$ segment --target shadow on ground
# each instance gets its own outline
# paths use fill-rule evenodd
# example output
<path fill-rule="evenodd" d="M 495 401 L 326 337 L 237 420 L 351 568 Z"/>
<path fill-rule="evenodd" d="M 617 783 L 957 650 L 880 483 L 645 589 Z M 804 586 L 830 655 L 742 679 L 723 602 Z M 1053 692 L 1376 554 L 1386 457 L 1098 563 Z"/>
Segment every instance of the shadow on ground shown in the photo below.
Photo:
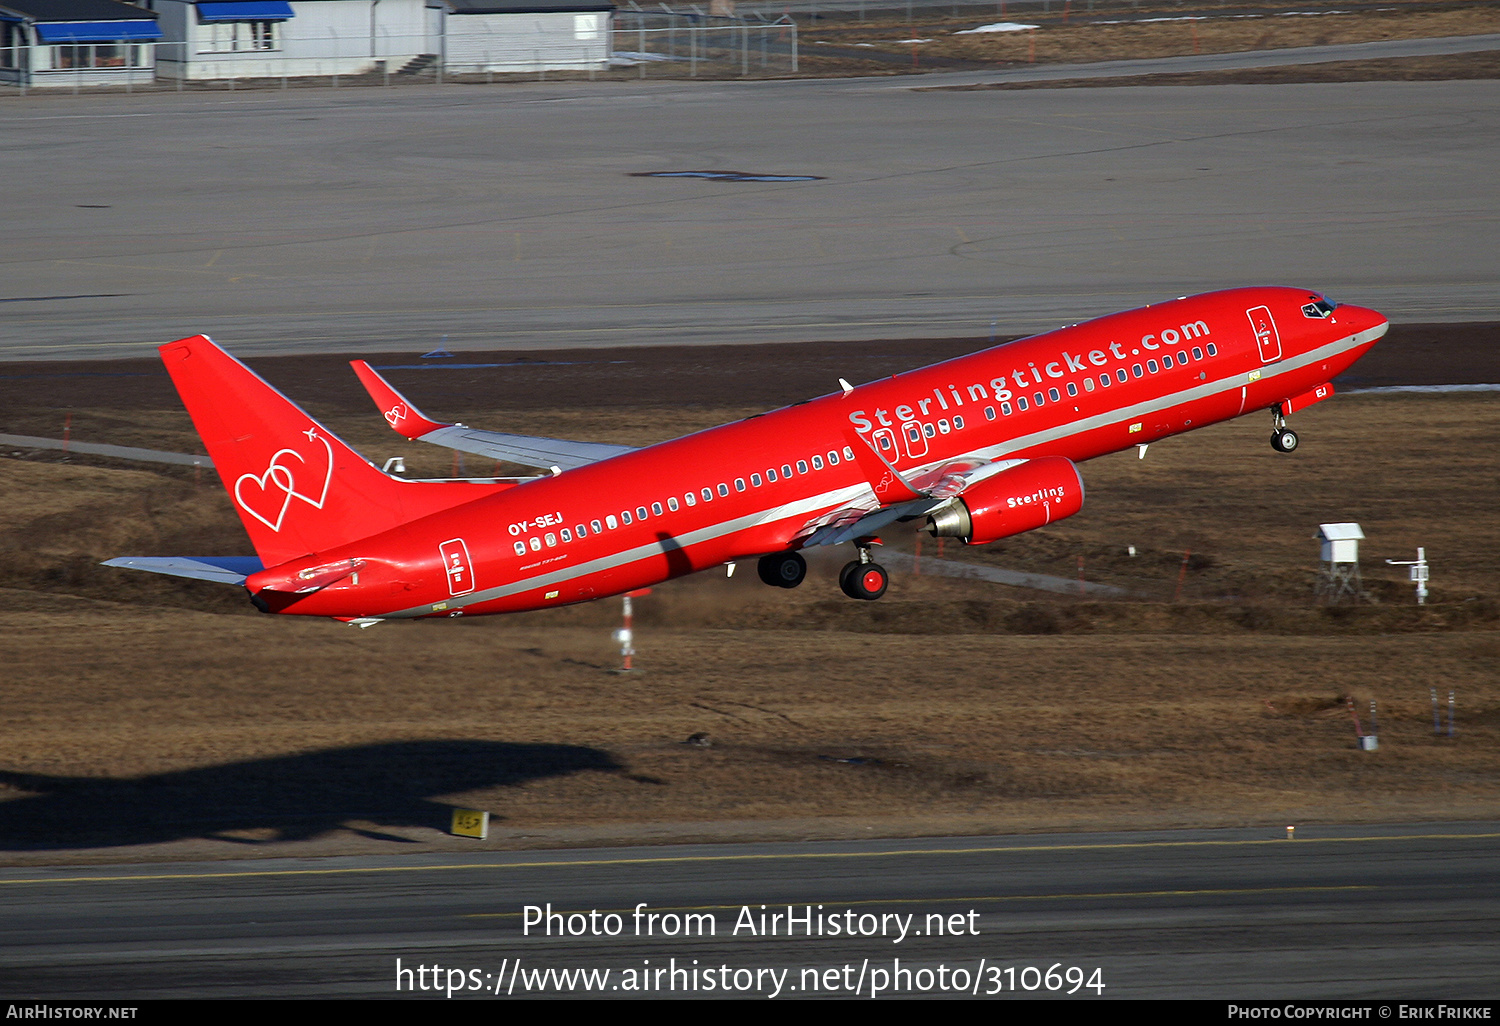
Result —
<path fill-rule="evenodd" d="M 274 840 L 305 840 L 343 827 L 375 839 L 405 842 L 406 838 L 362 826 L 449 828 L 452 806 L 434 801 L 432 797 L 588 771 L 620 772 L 623 768 L 602 750 L 569 745 L 437 740 L 359 746 L 125 779 L 51 777 L 0 770 L 0 783 L 34 793 L 0 805 L 0 850 L 44 850 L 148 844 L 207 837 L 248 844 Z"/>

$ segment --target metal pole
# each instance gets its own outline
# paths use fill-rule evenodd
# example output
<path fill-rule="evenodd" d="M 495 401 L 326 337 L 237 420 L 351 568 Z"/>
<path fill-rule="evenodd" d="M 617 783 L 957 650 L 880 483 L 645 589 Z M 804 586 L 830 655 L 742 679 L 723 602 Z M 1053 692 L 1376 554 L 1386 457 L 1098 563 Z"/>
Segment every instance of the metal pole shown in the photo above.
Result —
<path fill-rule="evenodd" d="M 622 668 L 626 672 L 632 670 L 632 658 L 635 652 L 633 648 L 633 632 L 632 628 L 633 614 L 631 597 L 627 594 L 623 598 L 623 626 L 618 635 L 621 644 Z"/>

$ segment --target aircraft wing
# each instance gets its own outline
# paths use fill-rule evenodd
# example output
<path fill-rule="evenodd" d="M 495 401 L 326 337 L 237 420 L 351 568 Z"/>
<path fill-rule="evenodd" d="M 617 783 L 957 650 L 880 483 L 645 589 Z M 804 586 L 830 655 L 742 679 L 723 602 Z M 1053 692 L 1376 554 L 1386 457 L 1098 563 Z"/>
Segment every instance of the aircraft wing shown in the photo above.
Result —
<path fill-rule="evenodd" d="M 367 362 L 360 360 L 351 365 L 392 429 L 408 438 L 440 445 L 493 459 L 546 469 L 568 470 L 632 451 L 634 447 L 492 432 L 460 425 L 435 422 L 427 417 L 384 380 Z"/>
<path fill-rule="evenodd" d="M 825 516 L 807 527 L 812 528 L 802 542 L 802 547 L 842 544 L 872 534 L 893 522 L 930 513 L 946 505 L 971 485 L 1027 461 L 1016 459 L 989 462 L 973 458 L 951 461 L 906 478 L 879 452 L 851 430 L 846 433 L 846 439 L 857 463 L 870 482 L 876 504 L 873 508 L 850 507 Z"/>

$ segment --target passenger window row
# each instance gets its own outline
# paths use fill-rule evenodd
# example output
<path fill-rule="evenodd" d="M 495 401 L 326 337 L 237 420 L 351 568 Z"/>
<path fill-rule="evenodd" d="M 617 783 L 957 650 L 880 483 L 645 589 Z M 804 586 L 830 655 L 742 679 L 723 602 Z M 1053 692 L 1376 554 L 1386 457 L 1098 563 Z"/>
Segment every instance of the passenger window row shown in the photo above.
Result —
<path fill-rule="evenodd" d="M 514 543 L 514 551 L 520 555 L 567 543 L 609 530 L 645 520 L 650 516 L 663 516 L 664 508 L 662 501 L 653 501 L 649 508 L 643 505 L 605 516 L 602 521 L 597 519 L 553 532 Z M 707 503 L 730 494 L 730 483 L 721 483 L 683 494 L 681 504 L 676 496 L 666 498 L 665 511 L 678 512 L 683 506 L 694 507 L 700 501 Z M 792 464 L 784 464 L 779 468 L 767 468 L 763 476 L 760 472 L 751 473 L 748 479 L 739 476 L 733 480 L 734 491 L 742 492 L 781 480 L 790 480 L 795 475 Z M 822 470 L 854 459 L 853 450 L 847 446 L 840 450 L 829 450 L 826 455 L 818 454 L 796 462 L 795 474 L 807 474 L 810 470 Z M 955 418 L 960 428 L 962 418 Z"/>
<path fill-rule="evenodd" d="M 1188 366 L 1190 353 L 1185 349 L 1175 354 L 1168 353 L 1161 355 L 1160 362 L 1155 358 L 1148 359 L 1145 364 L 1134 363 L 1128 371 L 1123 367 L 1116 370 L 1113 378 L 1107 373 L 1098 374 L 1097 384 L 1092 376 L 1082 379 L 1083 391 L 1092 392 L 1099 388 L 1108 388 L 1115 382 L 1126 383 L 1133 377 L 1139 379 L 1148 373 L 1153 374 L 1179 366 Z M 1016 396 L 1014 408 L 1009 400 L 999 403 L 1001 413 L 1008 416 L 1015 411 L 1026 411 L 1032 404 L 1039 408 L 1049 402 L 1060 402 L 1061 396 L 1058 388 L 1052 387 L 1043 392 L 1039 391 L 1032 394 L 1029 401 L 1027 395 Z M 1200 361 L 1205 358 L 1205 349 L 1195 346 L 1191 348 L 1191 360 Z M 1078 396 L 1078 386 L 1073 382 L 1068 382 L 1066 388 L 1068 396 Z M 1209 342 L 1206 346 L 1206 356 L 1213 357 L 1218 355 L 1216 344 Z M 986 419 L 995 420 L 993 407 L 986 407 Z"/>

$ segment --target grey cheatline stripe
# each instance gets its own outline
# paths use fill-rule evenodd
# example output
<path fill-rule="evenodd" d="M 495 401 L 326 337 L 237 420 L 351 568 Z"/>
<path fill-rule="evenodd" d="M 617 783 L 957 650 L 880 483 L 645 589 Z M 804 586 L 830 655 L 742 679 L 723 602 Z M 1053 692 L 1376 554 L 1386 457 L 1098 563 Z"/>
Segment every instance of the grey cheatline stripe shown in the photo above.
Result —
<path fill-rule="evenodd" d="M 671 537 L 670 546 L 658 540 L 590 561 L 447 600 L 445 611 L 458 611 L 470 605 L 521 593 L 681 549 L 753 527 L 820 510 L 834 509 L 874 496 L 870 484 L 862 482 Z M 1243 373 L 1230 378 L 1218 379 L 1121 410 L 1115 410 L 1014 439 L 968 454 L 994 460 L 1007 454 L 1084 431 L 1113 424 L 1242 387 L 1249 382 Z M 1327 359 L 1384 335 L 1384 327 L 1357 333 L 1293 359 L 1260 368 L 1263 375 L 1275 377 Z M 436 611 L 431 603 L 383 614 L 386 619 L 419 617 Z M 921 472 L 958 457 L 950 457 L 911 469 L 911 473 Z"/>
<path fill-rule="evenodd" d="M 1188 402 L 1239 389 L 1250 383 L 1246 374 L 1238 374 L 1231 378 L 1219 379 L 1126 408 L 1086 418 L 1058 427 L 1013 439 L 1005 443 L 976 451 L 975 455 L 991 459 L 1066 436 L 1161 411 Z M 1381 327 L 1354 334 L 1294 358 L 1258 368 L 1264 377 L 1276 377 L 1338 355 L 1350 349 L 1382 337 L 1387 328 Z"/>
<path fill-rule="evenodd" d="M 862 493 L 871 493 L 869 484 L 861 483 L 750 514 L 671 537 L 671 545 L 655 541 L 572 566 L 448 600 L 446 606 L 449 611 L 538 588 L 624 565 L 646 558 L 685 549 L 693 545 L 739 531 L 818 510 L 846 505 Z M 383 618 L 405 618 L 428 615 L 435 611 L 431 603 L 383 615 Z"/>

